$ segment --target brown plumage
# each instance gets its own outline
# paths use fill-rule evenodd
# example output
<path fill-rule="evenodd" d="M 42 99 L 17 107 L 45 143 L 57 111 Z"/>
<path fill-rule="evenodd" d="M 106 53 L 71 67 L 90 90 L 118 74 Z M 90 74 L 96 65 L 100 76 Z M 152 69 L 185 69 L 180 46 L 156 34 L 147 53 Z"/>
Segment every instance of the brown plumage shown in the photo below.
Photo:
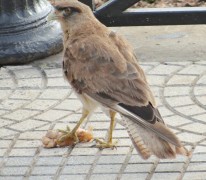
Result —
<path fill-rule="evenodd" d="M 180 154 L 188 156 L 189 152 L 184 148 L 174 133 L 169 130 L 164 123 L 160 114 L 156 107 L 154 97 L 147 82 L 145 75 L 138 63 L 132 48 L 125 39 L 110 30 L 96 19 L 89 7 L 75 0 L 56 2 L 58 3 L 54 4 L 55 12 L 55 18 L 60 22 L 64 35 L 64 54 L 63 65 L 64 75 L 76 92 L 83 104 L 83 118 L 92 113 L 97 106 L 102 106 L 110 109 L 111 121 L 110 136 L 112 135 L 113 123 L 115 112 L 120 113 L 125 121 L 126 126 L 134 146 L 144 159 L 148 159 L 152 153 L 160 158 L 175 158 L 176 154 Z M 112 142 L 110 138 L 107 143 L 101 143 L 102 147 L 112 147 Z"/>

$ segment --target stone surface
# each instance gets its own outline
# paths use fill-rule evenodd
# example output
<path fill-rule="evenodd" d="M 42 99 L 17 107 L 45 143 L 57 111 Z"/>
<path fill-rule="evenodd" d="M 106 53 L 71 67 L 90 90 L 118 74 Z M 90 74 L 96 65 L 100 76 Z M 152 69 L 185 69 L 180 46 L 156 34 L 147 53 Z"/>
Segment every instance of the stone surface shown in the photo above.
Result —
<path fill-rule="evenodd" d="M 23 66 L 7 66 L 0 69 L 0 180 L 21 180 L 26 178 L 33 180 L 45 180 L 56 179 L 65 180 L 72 179 L 79 180 L 83 179 L 90 180 L 112 180 L 119 179 L 123 180 L 150 179 L 158 180 L 165 179 L 182 179 L 186 180 L 193 179 L 197 179 L 201 180 L 205 179 L 206 173 L 205 167 L 206 163 L 206 109 L 205 102 L 206 92 L 206 65 L 204 57 L 199 54 L 197 59 L 191 57 L 188 61 L 185 49 L 174 53 L 172 53 L 178 45 L 168 39 L 157 39 L 157 35 L 162 33 L 164 34 L 166 30 L 172 32 L 182 30 L 175 27 L 164 28 L 156 27 L 137 27 L 135 28 L 119 28 L 119 32 L 127 35 L 127 37 L 134 37 L 141 40 L 145 39 L 141 45 L 132 38 L 132 42 L 140 53 L 140 63 L 146 72 L 149 82 L 157 100 L 159 109 L 165 121 L 193 153 L 191 159 L 179 156 L 173 160 L 159 160 L 153 156 L 147 160 L 141 159 L 137 152 L 133 149 L 131 141 L 124 127 L 117 123 L 114 133 L 114 138 L 118 140 L 117 149 L 112 150 L 108 149 L 100 150 L 91 146 L 95 143 L 79 144 L 74 147 L 47 149 L 43 148 L 41 144 L 41 137 L 45 134 L 48 129 L 55 129 L 60 128 L 65 129 L 67 124 L 72 128 L 81 116 L 81 109 L 82 105 L 73 92 L 71 88 L 63 78 L 61 68 L 61 63 L 62 53 L 46 59 Z M 106 138 L 109 125 L 109 119 L 99 108 L 86 124 L 83 125 L 87 127 L 91 126 L 94 127 L 94 137 Z M 192 33 L 195 42 L 196 35 L 194 38 L 197 27 L 190 28 L 185 26 L 181 29 L 187 31 L 188 37 Z M 161 44 L 155 51 L 144 51 L 147 44 L 149 49 L 157 42 Z M 178 39 L 184 43 L 189 42 L 185 37 Z M 140 37 L 139 33 L 146 32 L 146 35 Z M 154 59 L 146 58 L 150 56 L 152 52 Z M 172 59 L 179 59 L 179 61 L 168 61 Z M 171 48 L 165 46 L 168 42 Z M 119 116 L 117 121 L 122 123 Z M 200 44 L 206 42 L 201 40 Z M 201 29 L 206 26 L 200 26 Z"/>

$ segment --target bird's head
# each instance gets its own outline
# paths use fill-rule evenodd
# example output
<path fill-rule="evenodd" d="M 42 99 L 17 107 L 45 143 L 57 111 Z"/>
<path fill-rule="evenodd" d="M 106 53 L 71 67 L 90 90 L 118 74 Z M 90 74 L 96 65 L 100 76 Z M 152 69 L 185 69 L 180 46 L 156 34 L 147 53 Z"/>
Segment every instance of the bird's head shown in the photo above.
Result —
<path fill-rule="evenodd" d="M 84 22 L 86 19 L 90 19 L 93 14 L 90 8 L 86 5 L 76 0 L 65 0 L 63 1 L 58 1 L 52 4 L 54 8 L 54 12 L 53 13 L 49 15 L 48 19 L 51 20 L 56 20 L 60 22 L 64 31 L 64 29 L 69 29 L 73 27 L 78 25 L 80 22 Z"/>

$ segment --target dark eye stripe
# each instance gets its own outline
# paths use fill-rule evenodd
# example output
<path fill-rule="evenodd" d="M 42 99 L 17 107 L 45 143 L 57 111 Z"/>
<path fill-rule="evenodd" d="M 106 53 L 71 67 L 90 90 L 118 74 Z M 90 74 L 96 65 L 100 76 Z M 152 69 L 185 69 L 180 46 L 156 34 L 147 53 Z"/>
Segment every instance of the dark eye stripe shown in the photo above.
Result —
<path fill-rule="evenodd" d="M 63 10 L 67 9 L 67 7 L 55 6 L 54 7 L 55 9 L 59 11 L 63 11 Z"/>
<path fill-rule="evenodd" d="M 72 12 L 76 12 L 80 13 L 82 11 L 80 9 L 72 7 L 65 7 L 58 6 L 54 6 L 55 9 L 59 11 L 62 11 L 67 9 L 70 8 L 70 9 Z"/>

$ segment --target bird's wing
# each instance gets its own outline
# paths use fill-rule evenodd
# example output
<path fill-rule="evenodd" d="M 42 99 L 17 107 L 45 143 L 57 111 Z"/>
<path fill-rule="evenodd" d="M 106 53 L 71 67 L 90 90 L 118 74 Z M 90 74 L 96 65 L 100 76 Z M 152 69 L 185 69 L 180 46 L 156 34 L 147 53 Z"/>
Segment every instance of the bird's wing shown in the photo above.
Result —
<path fill-rule="evenodd" d="M 73 77 L 72 83 L 74 87 L 79 92 L 87 94 L 90 97 L 104 105 L 120 113 L 137 124 L 153 132 L 159 137 L 173 144 L 178 147 L 181 147 L 181 144 L 177 138 L 163 123 L 163 121 L 157 109 L 152 104 L 153 96 L 147 83 L 145 77 L 142 73 L 143 72 L 136 62 L 126 59 L 117 46 L 109 39 L 102 39 L 98 36 L 94 35 L 71 43 L 66 50 L 67 55 L 71 60 L 76 62 L 71 64 L 70 70 Z M 66 66 L 64 68 L 65 74 L 69 73 Z"/>

